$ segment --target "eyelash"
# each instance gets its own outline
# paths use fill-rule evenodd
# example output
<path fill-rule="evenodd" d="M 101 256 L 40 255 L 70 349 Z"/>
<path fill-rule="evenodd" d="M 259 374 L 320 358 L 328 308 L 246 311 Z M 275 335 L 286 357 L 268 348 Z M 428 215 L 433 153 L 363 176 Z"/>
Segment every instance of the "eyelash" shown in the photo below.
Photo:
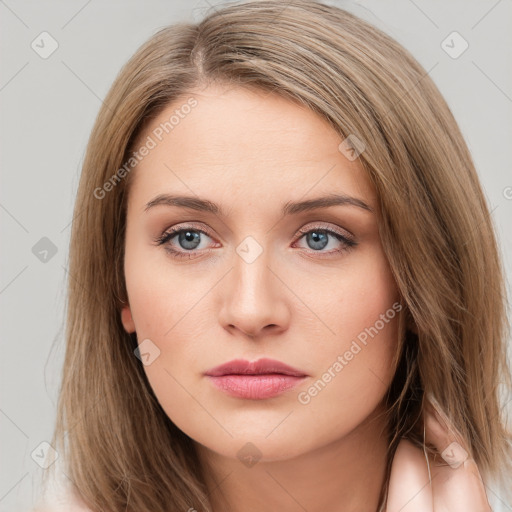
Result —
<path fill-rule="evenodd" d="M 320 232 L 332 236 L 342 243 L 343 248 L 327 252 L 311 250 L 307 252 L 321 254 L 326 254 L 330 255 L 343 252 L 347 252 L 359 244 L 355 240 L 324 226 L 319 225 L 308 229 L 301 228 L 295 235 L 298 241 L 307 234 L 313 232 Z M 178 227 L 173 227 L 168 229 L 158 236 L 154 241 L 157 246 L 165 245 L 173 238 L 182 232 L 191 231 L 204 234 L 209 237 L 213 238 L 207 231 L 191 226 Z M 193 256 L 194 250 L 184 252 L 173 249 L 168 245 L 164 248 L 173 258 L 180 259 L 193 259 L 200 256 Z M 208 254 L 212 249 L 203 251 Z"/>

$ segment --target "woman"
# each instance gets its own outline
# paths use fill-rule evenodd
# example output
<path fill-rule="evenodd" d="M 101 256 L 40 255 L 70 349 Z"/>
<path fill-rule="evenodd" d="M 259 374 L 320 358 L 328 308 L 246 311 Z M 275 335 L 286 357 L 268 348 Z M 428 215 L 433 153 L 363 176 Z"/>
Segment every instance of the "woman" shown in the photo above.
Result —
<path fill-rule="evenodd" d="M 137 52 L 120 73 L 105 100 L 90 138 L 76 202 L 70 253 L 69 308 L 66 357 L 54 440 L 77 503 L 90 510 L 205 510 L 314 510 L 375 511 L 489 510 L 488 486 L 510 474 L 510 437 L 501 414 L 499 383 L 510 385 L 505 353 L 506 325 L 503 278 L 489 213 L 471 158 L 452 114 L 432 81 L 410 54 L 388 36 L 343 10 L 310 1 L 251 1 L 219 10 L 197 25 L 181 24 L 162 29 Z"/>

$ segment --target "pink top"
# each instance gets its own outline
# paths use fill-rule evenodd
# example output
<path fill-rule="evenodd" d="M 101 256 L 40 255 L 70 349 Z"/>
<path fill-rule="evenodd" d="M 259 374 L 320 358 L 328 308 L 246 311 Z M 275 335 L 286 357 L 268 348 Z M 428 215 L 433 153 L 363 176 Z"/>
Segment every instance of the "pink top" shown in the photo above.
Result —
<path fill-rule="evenodd" d="M 56 481 L 55 478 L 51 479 L 47 489 L 45 489 L 42 497 L 35 507 L 31 512 L 93 512 L 88 508 L 74 495 L 69 485 L 69 481 L 62 476 Z"/>

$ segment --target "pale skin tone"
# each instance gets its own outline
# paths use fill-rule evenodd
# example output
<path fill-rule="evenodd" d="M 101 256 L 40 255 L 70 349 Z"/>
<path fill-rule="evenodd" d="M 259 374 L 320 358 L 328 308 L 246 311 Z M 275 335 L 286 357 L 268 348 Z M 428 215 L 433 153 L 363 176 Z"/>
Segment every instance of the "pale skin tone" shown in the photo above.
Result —
<path fill-rule="evenodd" d="M 213 86 L 190 93 L 165 109 L 143 132 L 140 143 L 192 96 L 199 102 L 138 164 L 129 197 L 127 216 L 125 274 L 129 302 L 121 313 L 126 332 L 136 332 L 139 344 L 148 338 L 161 353 L 145 370 L 155 394 L 169 418 L 196 443 L 201 462 L 208 465 L 207 478 L 214 512 L 232 509 L 237 512 L 319 510 L 355 512 L 376 510 L 384 477 L 387 443 L 382 401 L 393 377 L 391 363 L 397 347 L 397 314 L 386 313 L 401 301 L 378 234 L 378 199 L 358 159 L 351 161 L 337 148 L 343 139 L 316 114 L 277 96 L 235 88 Z M 442 510 L 444 496 L 451 496 L 470 478 L 465 468 L 438 467 L 431 461 L 432 487 L 423 451 L 402 440 L 394 461 L 388 511 L 420 511 Z M 281 360 L 309 375 L 300 386 L 271 399 L 251 400 L 230 397 L 212 386 L 202 373 L 213 367 L 238 357 L 252 361 L 263 357 Z M 307 391 L 349 348 L 358 335 L 383 316 L 387 316 L 383 326 L 307 405 L 298 400 L 299 393 Z M 336 193 L 358 201 L 283 216 L 284 204 L 314 199 Z M 147 209 L 147 204 L 163 194 L 204 199 L 217 204 L 221 211 L 215 213 L 159 203 Z M 469 507 L 487 503 L 480 479 L 474 477 L 464 494 L 473 497 L 462 510 L 491 510 Z M 248 236 L 263 251 L 249 264 L 236 250 Z M 442 450 L 452 441 L 442 437 L 448 432 L 428 424 L 428 439 Z M 248 443 L 257 448 L 259 460 L 249 468 L 236 454 Z M 162 245 L 155 242 L 172 227 L 195 235 L 185 242 L 175 232 Z M 457 488 L 437 470 L 460 475 Z M 166 248 L 172 248 L 186 257 L 176 259 Z M 339 241 L 331 230 L 355 244 Z M 322 233 L 321 244 L 311 234 Z"/>

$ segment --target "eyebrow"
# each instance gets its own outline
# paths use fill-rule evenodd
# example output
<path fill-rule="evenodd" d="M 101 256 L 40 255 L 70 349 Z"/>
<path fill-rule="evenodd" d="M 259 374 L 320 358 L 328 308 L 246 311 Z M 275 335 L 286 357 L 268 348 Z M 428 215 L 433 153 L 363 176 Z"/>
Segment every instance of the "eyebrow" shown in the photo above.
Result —
<path fill-rule="evenodd" d="M 331 194 L 331 195 L 315 198 L 303 201 L 293 202 L 289 201 L 283 205 L 282 212 L 283 216 L 296 214 L 317 209 L 343 205 L 354 206 L 373 213 L 373 209 L 361 199 L 342 194 Z M 160 194 L 146 204 L 145 212 L 158 205 L 174 206 L 186 208 L 198 211 L 209 212 L 215 214 L 225 215 L 221 207 L 214 202 L 196 197 L 164 194 Z"/>

